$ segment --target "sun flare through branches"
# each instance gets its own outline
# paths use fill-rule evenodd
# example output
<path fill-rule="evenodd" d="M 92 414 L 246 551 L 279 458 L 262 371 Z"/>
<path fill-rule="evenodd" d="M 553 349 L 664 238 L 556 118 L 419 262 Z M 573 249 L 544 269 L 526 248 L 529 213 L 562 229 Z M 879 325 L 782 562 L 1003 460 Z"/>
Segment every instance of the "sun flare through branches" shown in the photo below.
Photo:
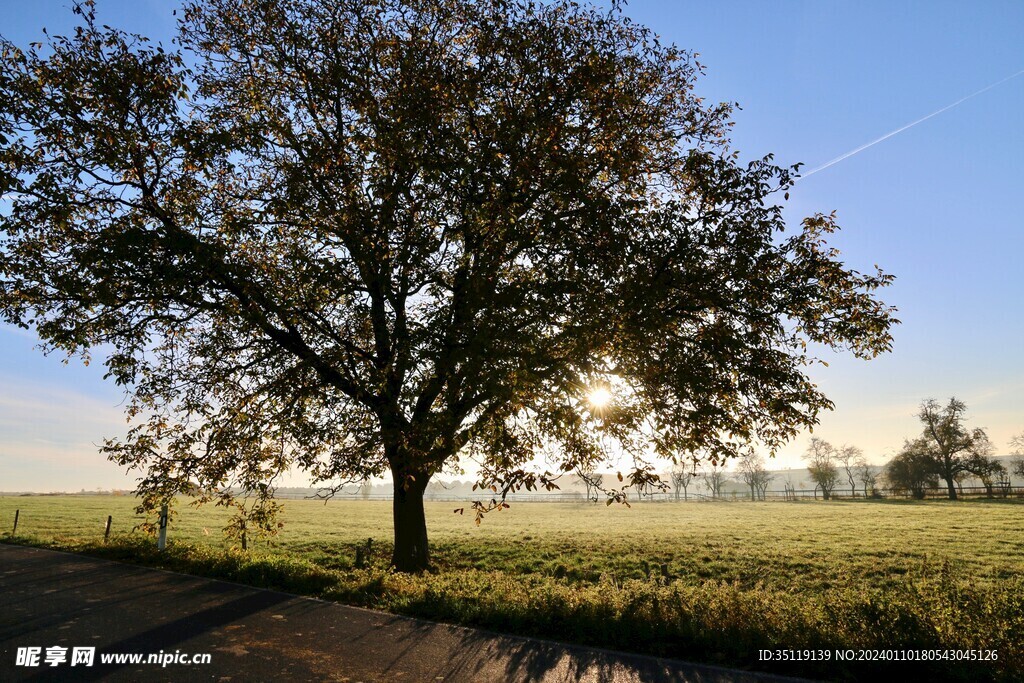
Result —
<path fill-rule="evenodd" d="M 598 386 L 591 389 L 587 396 L 587 400 L 590 406 L 599 410 L 603 409 L 610 405 L 613 399 L 611 391 L 606 386 Z"/>

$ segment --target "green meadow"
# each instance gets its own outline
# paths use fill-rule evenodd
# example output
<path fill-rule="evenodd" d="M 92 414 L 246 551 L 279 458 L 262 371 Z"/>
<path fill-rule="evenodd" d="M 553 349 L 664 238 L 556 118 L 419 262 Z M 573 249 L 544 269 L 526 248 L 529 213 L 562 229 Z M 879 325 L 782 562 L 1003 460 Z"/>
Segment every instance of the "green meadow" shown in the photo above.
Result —
<path fill-rule="evenodd" d="M 414 577 L 390 572 L 390 502 L 285 500 L 282 530 L 273 539 L 250 539 L 246 552 L 222 533 L 228 513 L 216 507 L 193 508 L 181 501 L 171 524 L 168 551 L 158 554 L 153 538 L 133 529 L 143 520 L 134 514 L 134 498 L 109 496 L 0 497 L 0 539 L 81 552 L 292 591 L 393 612 L 502 631 L 677 658 L 835 680 L 890 674 L 925 676 L 933 680 L 1016 680 L 1024 664 L 1024 506 L 1019 501 L 643 503 L 630 508 L 589 504 L 517 503 L 475 525 L 470 512 L 454 514 L 455 503 L 426 503 L 434 570 Z M 995 649 L 996 661 L 768 663 L 758 661 L 758 649 Z M 371 540 L 368 563 L 356 568 L 356 549 Z M 110 542 L 102 542 L 106 515 L 114 517 Z M 21 510 L 17 536 L 11 536 L 15 508 Z"/>

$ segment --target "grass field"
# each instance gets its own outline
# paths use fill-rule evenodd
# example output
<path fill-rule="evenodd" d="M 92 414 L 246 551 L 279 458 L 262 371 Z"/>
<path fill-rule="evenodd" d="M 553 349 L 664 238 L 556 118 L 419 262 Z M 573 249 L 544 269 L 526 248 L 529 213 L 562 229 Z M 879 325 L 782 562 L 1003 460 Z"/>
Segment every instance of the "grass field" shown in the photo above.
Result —
<path fill-rule="evenodd" d="M 479 528 L 470 517 L 453 514 L 453 503 L 427 503 L 435 571 L 421 576 L 398 575 L 386 570 L 390 549 L 390 502 L 285 501 L 284 530 L 270 543 L 251 544 L 247 553 L 231 547 L 221 532 L 227 516 L 221 509 L 181 507 L 171 527 L 169 552 L 158 556 L 152 539 L 131 531 L 136 524 L 133 498 L 100 496 L 0 497 L 0 530 L 8 541 L 15 509 L 21 510 L 17 541 L 80 551 L 300 592 L 405 614 L 632 651 L 840 680 L 901 672 L 945 680 L 1018 680 L 1024 661 L 1024 505 L 1014 501 L 928 502 L 853 502 L 640 504 L 629 509 L 604 505 L 524 503 L 488 516 Z M 937 648 L 998 650 L 999 660 L 992 662 L 772 664 L 757 663 L 757 650 L 777 648 Z M 355 547 L 374 538 L 370 567 L 354 569 Z M 101 544 L 106 515 L 114 517 L 112 543 Z"/>

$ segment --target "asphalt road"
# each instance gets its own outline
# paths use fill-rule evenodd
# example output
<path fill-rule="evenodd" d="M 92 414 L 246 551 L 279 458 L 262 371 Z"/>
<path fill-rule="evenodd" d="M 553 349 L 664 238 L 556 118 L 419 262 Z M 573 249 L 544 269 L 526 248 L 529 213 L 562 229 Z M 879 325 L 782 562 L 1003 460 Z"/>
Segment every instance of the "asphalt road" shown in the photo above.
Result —
<path fill-rule="evenodd" d="M 223 582 L 64 553 L 0 544 L 0 681 L 367 681 L 409 682 L 434 681 L 586 681 L 617 683 L 640 681 L 711 683 L 794 680 L 509 636 L 424 621 Z M 209 655 L 209 664 L 161 664 L 101 663 L 102 655 L 120 654 Z M 38 666 L 18 666 L 18 648 L 40 647 Z M 71 664 L 75 648 L 95 648 L 93 665 Z M 48 649 L 64 647 L 67 660 L 51 667 L 45 663 Z"/>

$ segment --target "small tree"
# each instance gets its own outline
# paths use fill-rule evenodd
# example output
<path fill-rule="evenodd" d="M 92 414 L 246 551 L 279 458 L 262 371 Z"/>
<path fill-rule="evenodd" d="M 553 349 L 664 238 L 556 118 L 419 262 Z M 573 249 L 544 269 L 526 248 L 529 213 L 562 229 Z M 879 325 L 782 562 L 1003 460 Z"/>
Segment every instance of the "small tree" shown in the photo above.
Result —
<path fill-rule="evenodd" d="M 1012 489 L 1012 483 L 1009 475 L 1009 471 L 1004 469 L 1004 472 L 1000 473 L 995 482 L 995 487 L 1001 498 L 1008 498 Z"/>
<path fill-rule="evenodd" d="M 760 500 L 765 500 L 768 487 L 772 481 L 777 477 L 766 470 L 761 472 L 755 484 L 757 490 L 758 496 Z"/>
<path fill-rule="evenodd" d="M 914 498 L 920 500 L 925 498 L 927 490 L 938 487 L 938 475 L 935 470 L 934 461 L 929 450 L 930 446 L 926 440 L 918 439 L 914 441 L 907 441 L 900 452 L 885 466 L 885 476 L 888 486 L 896 493 L 908 493 Z"/>
<path fill-rule="evenodd" d="M 858 481 L 862 484 L 865 497 L 866 498 L 873 493 L 877 482 L 878 475 L 875 467 L 867 462 L 862 456 L 856 463 L 856 473 Z"/>
<path fill-rule="evenodd" d="M 981 455 L 974 455 L 969 462 L 970 472 L 979 479 L 986 490 L 986 495 L 991 498 L 994 493 L 994 489 L 999 482 L 1003 481 L 1007 473 L 1007 467 L 998 461 Z"/>
<path fill-rule="evenodd" d="M 743 482 L 750 488 L 751 500 L 763 499 L 768 485 L 774 477 L 766 470 L 763 456 L 753 452 L 749 452 L 740 458 L 737 467 Z"/>
<path fill-rule="evenodd" d="M 860 448 L 850 445 L 844 445 L 836 451 L 835 456 L 836 462 L 842 467 L 848 482 L 851 487 L 851 497 L 856 497 L 857 481 L 857 468 L 858 464 L 863 458 L 863 452 Z"/>
<path fill-rule="evenodd" d="M 1024 431 L 1010 439 L 1010 445 L 1013 455 L 1024 455 Z M 1012 472 L 1018 476 L 1024 477 L 1024 460 L 1016 460 L 1012 465 Z"/>
<path fill-rule="evenodd" d="M 695 463 L 689 462 L 678 462 L 673 464 L 670 474 L 675 500 L 678 502 L 681 490 L 684 500 L 688 500 L 688 487 L 696 473 Z"/>
<path fill-rule="evenodd" d="M 712 498 L 717 499 L 721 497 L 721 492 L 724 485 L 729 480 L 724 471 L 724 463 L 713 460 L 708 463 L 703 472 L 704 484 Z"/>
<path fill-rule="evenodd" d="M 598 502 L 599 498 L 599 494 L 603 481 L 603 475 L 590 470 L 577 470 L 577 477 L 579 481 L 585 487 L 587 500 L 594 502 Z"/>
<path fill-rule="evenodd" d="M 802 457 L 808 463 L 807 468 L 810 476 L 822 493 L 824 500 L 830 500 L 834 489 L 839 479 L 839 472 L 836 462 L 836 450 L 831 444 L 817 437 L 812 437 L 806 452 Z"/>

